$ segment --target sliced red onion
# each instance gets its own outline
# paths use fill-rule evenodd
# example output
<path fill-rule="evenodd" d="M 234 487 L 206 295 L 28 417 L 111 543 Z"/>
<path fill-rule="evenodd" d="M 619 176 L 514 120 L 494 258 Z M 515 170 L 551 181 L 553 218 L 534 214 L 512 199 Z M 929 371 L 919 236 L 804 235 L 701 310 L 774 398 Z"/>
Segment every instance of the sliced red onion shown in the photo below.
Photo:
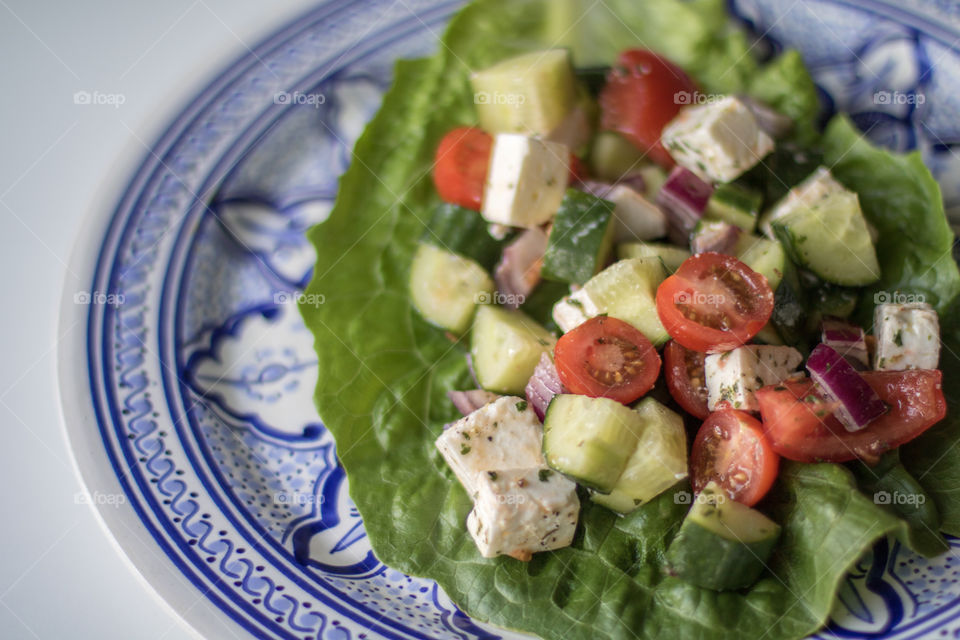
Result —
<path fill-rule="evenodd" d="M 753 114 L 759 127 L 770 136 L 774 138 L 780 138 L 789 133 L 793 126 L 793 120 L 787 116 L 775 110 L 768 105 L 751 97 L 742 94 L 737 97 L 744 105 L 748 107 Z"/>
<path fill-rule="evenodd" d="M 474 389 L 463 391 L 448 391 L 447 396 L 461 414 L 465 416 L 490 403 L 502 396 L 482 389 Z"/>
<path fill-rule="evenodd" d="M 678 244 L 686 245 L 691 231 L 701 218 L 713 191 L 713 187 L 685 168 L 677 166 L 671 172 L 656 197 L 656 203 L 667 215 L 670 225 L 670 239 Z"/>
<path fill-rule="evenodd" d="M 600 181 L 587 179 L 578 182 L 576 186 L 579 190 L 599 198 L 604 199 L 608 197 L 614 186 L 613 184 Z"/>
<path fill-rule="evenodd" d="M 494 272 L 494 277 L 498 291 L 501 295 L 502 303 L 506 308 L 516 309 L 523 303 L 539 282 L 543 256 L 547 246 L 548 236 L 543 230 L 535 227 L 524 231 L 504 249 L 502 257 Z"/>
<path fill-rule="evenodd" d="M 822 322 L 822 342 L 835 350 L 856 369 L 861 370 L 869 369 L 869 354 L 864 330 L 860 327 L 839 318 L 826 317 Z"/>
<path fill-rule="evenodd" d="M 478 380 L 473 364 L 472 357 L 470 353 L 466 353 L 465 356 L 466 363 L 468 367 L 469 372 L 474 383 L 479 387 L 481 386 Z"/>
<path fill-rule="evenodd" d="M 543 419 L 548 405 L 555 395 L 565 393 L 564 387 L 560 380 L 554 364 L 548 354 L 542 354 L 539 362 L 526 386 L 525 394 L 528 401 L 540 419 Z"/>
<path fill-rule="evenodd" d="M 714 252 L 733 256 L 733 251 L 741 235 L 741 228 L 722 221 L 711 222 L 710 227 L 701 229 L 691 240 L 690 244 L 692 253 L 697 254 L 705 252 Z"/>
<path fill-rule="evenodd" d="M 825 344 L 819 344 L 810 354 L 806 367 L 825 399 L 839 403 L 834 414 L 849 432 L 860 431 L 872 421 L 887 411 L 887 407 L 873 389 L 854 368 L 833 348 Z"/>
<path fill-rule="evenodd" d="M 645 194 L 647 189 L 646 181 L 642 173 L 634 171 L 626 174 L 617 180 L 615 184 L 629 187 L 638 193 Z"/>

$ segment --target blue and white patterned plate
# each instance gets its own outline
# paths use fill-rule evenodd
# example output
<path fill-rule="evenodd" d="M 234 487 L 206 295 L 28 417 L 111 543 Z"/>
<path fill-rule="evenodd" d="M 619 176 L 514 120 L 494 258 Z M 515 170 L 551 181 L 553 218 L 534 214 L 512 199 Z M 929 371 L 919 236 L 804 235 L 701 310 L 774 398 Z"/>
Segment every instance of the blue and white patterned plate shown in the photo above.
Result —
<path fill-rule="evenodd" d="M 312 405 L 316 372 L 312 341 L 293 304 L 309 277 L 314 258 L 303 232 L 328 214 L 352 146 L 389 83 L 394 59 L 427 54 L 459 1 L 414 0 L 349 2 L 330 0 L 278 32 L 226 69 L 174 119 L 121 192 L 95 212 L 98 232 L 79 244 L 72 270 L 90 275 L 87 290 L 65 292 L 62 323 L 86 327 L 60 351 L 62 400 L 67 430 L 78 466 L 91 494 L 122 495 L 124 500 L 92 500 L 117 543 L 160 595 L 205 637 L 220 637 L 243 631 L 257 637 L 316 639 L 519 637 L 469 620 L 429 581 L 405 576 L 382 565 L 372 554 L 329 436 Z M 730 6 L 765 39 L 759 47 L 798 47 L 805 55 L 830 107 L 850 112 L 871 137 L 897 149 L 920 148 L 943 185 L 949 206 L 960 211 L 960 165 L 953 146 L 960 143 L 960 7 L 945 1 L 744 1 Z M 960 573 L 954 553 L 927 562 L 892 542 L 882 544 L 850 574 L 829 630 L 833 635 L 898 637 L 953 636 L 960 627 Z M 200 598 L 212 604 L 206 612 L 192 605 Z"/>

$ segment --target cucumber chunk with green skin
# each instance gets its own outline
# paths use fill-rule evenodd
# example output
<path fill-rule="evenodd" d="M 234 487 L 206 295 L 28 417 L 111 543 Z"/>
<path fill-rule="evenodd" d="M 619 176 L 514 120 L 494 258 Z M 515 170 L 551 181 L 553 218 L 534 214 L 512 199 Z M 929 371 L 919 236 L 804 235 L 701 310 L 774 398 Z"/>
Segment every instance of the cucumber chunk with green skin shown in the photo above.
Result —
<path fill-rule="evenodd" d="M 785 271 L 788 267 L 787 263 L 788 259 L 785 250 L 778 241 L 752 236 L 747 236 L 738 248 L 736 257 L 750 268 L 766 277 L 772 291 L 776 291 L 779 286 Z"/>
<path fill-rule="evenodd" d="M 582 285 L 599 271 L 605 264 L 612 248 L 613 218 L 614 204 L 581 191 L 568 189 L 554 220 L 543 259 L 542 277 L 549 280 Z"/>
<path fill-rule="evenodd" d="M 523 395 L 525 387 L 543 353 L 550 353 L 556 341 L 556 337 L 521 311 L 504 309 L 493 305 L 485 304 L 478 307 L 471 334 L 471 353 L 474 369 L 479 383 L 486 390 L 507 395 Z"/>
<path fill-rule="evenodd" d="M 670 273 L 675 272 L 684 261 L 691 257 L 691 253 L 686 249 L 671 244 L 648 242 L 631 242 L 618 245 L 617 250 L 618 259 L 645 258 L 659 258 L 666 270 Z"/>
<path fill-rule="evenodd" d="M 645 397 L 634 409 L 641 419 L 642 429 L 637 444 L 622 473 L 609 494 L 592 494 L 591 500 L 621 514 L 626 514 L 652 499 L 687 476 L 687 457 L 686 434 L 682 417 L 651 397 Z"/>
<path fill-rule="evenodd" d="M 593 175 L 600 179 L 615 182 L 626 174 L 639 170 L 644 163 L 644 154 L 635 146 L 617 133 L 609 131 L 600 131 L 595 137 L 589 155 L 589 162 Z"/>
<path fill-rule="evenodd" d="M 793 346 L 804 352 L 807 350 L 807 331 L 809 315 L 806 291 L 801 287 L 797 270 L 788 259 L 784 264 L 783 276 L 779 285 L 774 291 L 774 307 L 770 321 L 784 342 L 789 346 Z"/>
<path fill-rule="evenodd" d="M 667 572 L 697 586 L 718 591 L 741 589 L 751 586 L 763 571 L 780 535 L 780 526 L 758 511 L 730 499 L 712 482 L 698 495 L 666 553 Z"/>
<path fill-rule="evenodd" d="M 478 212 L 448 203 L 442 203 L 436 208 L 422 237 L 420 242 L 430 244 L 473 260 L 486 270 L 491 271 L 500 259 L 504 246 L 510 239 L 506 237 L 499 240 L 491 236 L 488 230 L 488 224 Z"/>
<path fill-rule="evenodd" d="M 752 233 L 756 226 L 758 214 L 763 198 L 759 192 L 731 183 L 717 185 L 708 202 L 704 217 L 725 221 L 738 227 L 748 233 Z"/>
<path fill-rule="evenodd" d="M 625 321 L 639 330 L 656 346 L 665 343 L 670 337 L 660 320 L 656 310 L 656 292 L 659 285 L 668 275 L 660 258 L 634 258 L 616 262 L 586 283 L 583 288 L 600 313 Z"/>
<path fill-rule="evenodd" d="M 768 322 L 754 337 L 754 342 L 761 344 L 773 346 L 783 346 L 786 345 L 775 328 L 772 323 Z"/>
<path fill-rule="evenodd" d="M 832 316 L 840 318 L 846 318 L 853 314 L 859 300 L 859 289 L 844 287 L 822 282 L 811 290 L 809 296 L 810 306 L 825 316 Z"/>
<path fill-rule="evenodd" d="M 544 51 L 535 51 L 502 61 L 489 68 L 473 73 L 470 78 L 480 126 L 489 133 L 521 133 L 535 135 L 548 135 L 561 123 L 577 101 L 577 86 L 569 51 L 565 49 L 552 49 Z"/>
<path fill-rule="evenodd" d="M 856 194 L 851 192 L 843 191 L 830 194 L 811 205 L 800 208 L 771 222 L 772 229 L 794 262 L 811 270 L 825 281 L 847 286 L 861 286 L 870 284 L 878 280 L 881 274 L 874 246 Z"/>
<path fill-rule="evenodd" d="M 548 407 L 544 420 L 543 453 L 549 466 L 579 483 L 600 493 L 609 493 L 615 486 L 636 446 L 644 425 L 639 414 L 621 403 L 605 398 L 593 398 L 581 395 L 563 394 L 555 396 Z"/>
<path fill-rule="evenodd" d="M 459 335 L 469 329 L 477 303 L 492 294 L 495 285 L 487 271 L 474 261 L 430 244 L 420 243 L 412 263 L 409 281 L 409 288 L 414 306 L 427 321 Z"/>

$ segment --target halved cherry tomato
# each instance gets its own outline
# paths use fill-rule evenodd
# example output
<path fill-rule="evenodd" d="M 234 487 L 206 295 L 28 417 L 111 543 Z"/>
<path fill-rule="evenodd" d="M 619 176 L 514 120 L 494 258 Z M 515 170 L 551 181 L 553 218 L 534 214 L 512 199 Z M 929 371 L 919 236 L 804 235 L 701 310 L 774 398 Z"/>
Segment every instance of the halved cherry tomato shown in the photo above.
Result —
<path fill-rule="evenodd" d="M 912 370 L 908 371 L 873 371 L 860 374 L 889 407 L 889 411 L 855 433 L 848 432 L 832 414 L 835 407 L 818 396 L 813 381 L 795 381 L 764 387 L 756 392 L 765 431 L 772 447 L 783 457 L 803 462 L 829 461 L 841 462 L 860 458 L 871 463 L 885 452 L 913 439 L 941 420 L 946 415 L 946 403 L 942 389 L 942 373 L 938 370 Z"/>
<path fill-rule="evenodd" d="M 652 388 L 659 374 L 661 364 L 660 357 L 651 343 L 641 332 L 628 323 L 612 317 L 598 316 L 583 323 L 560 338 L 555 347 L 555 363 L 561 382 L 570 392 L 595 397 L 606 397 L 626 404 L 634 401 Z"/>
<path fill-rule="evenodd" d="M 441 141 L 436 151 L 433 175 L 434 181 L 441 200 L 479 211 L 492 147 L 492 137 L 481 129 L 474 127 L 459 127 L 448 132 Z"/>
<path fill-rule="evenodd" d="M 704 420 L 709 416 L 704 368 L 705 354 L 687 349 L 675 341 L 671 340 L 666 345 L 664 349 L 664 362 L 666 382 L 671 395 L 682 408 L 699 419 Z"/>
<path fill-rule="evenodd" d="M 664 58 L 650 51 L 642 49 L 633 49 L 622 52 L 608 74 L 599 96 L 599 104 L 601 112 L 601 128 L 619 133 L 658 163 L 667 168 L 673 167 L 674 162 L 660 140 L 662 129 L 689 100 L 683 97 L 692 97 L 697 90 L 696 85 L 684 71 Z"/>
<path fill-rule="evenodd" d="M 773 310 L 774 295 L 766 279 L 732 256 L 706 251 L 687 259 L 676 272 L 659 285 L 656 297 L 657 312 L 665 328 L 675 341 L 691 350 L 710 353 L 728 351 L 746 343 L 758 333 L 767 322 Z"/>
<path fill-rule="evenodd" d="M 761 423 L 746 412 L 735 410 L 722 410 L 712 413 L 702 425 L 695 438 L 690 459 L 691 482 L 695 492 L 699 492 L 711 481 L 716 481 L 726 492 L 729 498 L 752 507 L 769 491 L 778 473 L 779 457 L 767 441 Z"/>

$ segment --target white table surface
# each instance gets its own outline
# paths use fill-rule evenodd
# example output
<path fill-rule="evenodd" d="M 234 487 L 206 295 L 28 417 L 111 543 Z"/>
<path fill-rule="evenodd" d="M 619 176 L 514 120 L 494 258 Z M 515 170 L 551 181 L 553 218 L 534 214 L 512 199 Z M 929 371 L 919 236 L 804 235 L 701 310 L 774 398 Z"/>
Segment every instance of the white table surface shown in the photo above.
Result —
<path fill-rule="evenodd" d="M 0 547 L 0 638 L 187 638 L 193 635 L 117 553 L 90 506 L 84 503 L 58 414 L 56 379 L 57 322 L 60 289 L 89 275 L 69 273 L 68 264 L 75 238 L 82 232 L 94 195 L 128 167 L 117 167 L 118 159 L 140 140 L 149 143 L 182 104 L 224 65 L 312 3 L 308 0 L 167 0 L 161 2 L 0 0 L 0 239 L 2 243 L 0 297 L 5 306 L 0 321 L 3 363 L 0 369 L 0 425 L 4 432 L 0 453 L 1 509 L 5 519 Z M 120 104 L 74 104 L 75 92 L 97 92 Z"/>

